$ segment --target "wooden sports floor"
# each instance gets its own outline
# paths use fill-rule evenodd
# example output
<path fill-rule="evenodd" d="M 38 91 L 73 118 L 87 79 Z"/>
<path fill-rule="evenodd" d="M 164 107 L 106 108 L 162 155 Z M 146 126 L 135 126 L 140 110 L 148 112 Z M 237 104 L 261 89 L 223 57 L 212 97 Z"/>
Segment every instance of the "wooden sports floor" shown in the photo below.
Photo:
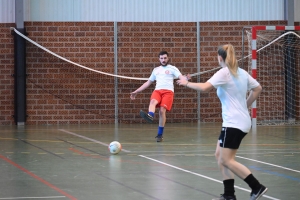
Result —
<path fill-rule="evenodd" d="M 158 124 L 79 125 L 49 126 L 0 126 L 0 164 L 1 168 L 0 199 L 41 199 L 62 200 L 66 199 L 93 200 L 210 200 L 223 192 L 222 179 L 214 155 L 215 148 L 220 130 L 220 124 L 167 124 L 165 128 L 164 142 L 158 144 L 155 139 Z M 237 155 L 237 160 L 248 167 L 259 180 L 270 189 L 261 199 L 284 200 L 300 200 L 300 126 L 258 126 L 256 131 L 250 132 L 244 139 Z M 246 200 L 250 198 L 250 188 L 241 180 L 237 177 L 235 182 L 237 199 Z M 113 140 L 119 141 L 123 147 L 123 151 L 116 155 L 110 155 L 107 146 Z"/>

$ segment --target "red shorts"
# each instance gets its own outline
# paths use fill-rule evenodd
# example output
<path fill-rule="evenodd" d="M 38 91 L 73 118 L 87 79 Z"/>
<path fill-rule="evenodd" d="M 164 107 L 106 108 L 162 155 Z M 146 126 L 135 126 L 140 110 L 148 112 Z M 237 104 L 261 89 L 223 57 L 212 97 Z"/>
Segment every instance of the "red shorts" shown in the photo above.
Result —
<path fill-rule="evenodd" d="M 167 111 L 170 111 L 172 107 L 174 96 L 174 92 L 170 90 L 154 90 L 151 96 L 150 100 L 154 99 L 158 101 L 158 103 L 156 107 L 162 107 L 166 108 Z"/>

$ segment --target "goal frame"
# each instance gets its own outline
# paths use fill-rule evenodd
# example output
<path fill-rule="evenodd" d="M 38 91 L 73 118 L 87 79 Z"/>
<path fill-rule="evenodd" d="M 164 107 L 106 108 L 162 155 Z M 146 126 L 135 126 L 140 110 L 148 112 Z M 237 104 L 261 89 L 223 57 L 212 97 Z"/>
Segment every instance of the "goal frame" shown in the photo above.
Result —
<path fill-rule="evenodd" d="M 268 31 L 272 30 L 277 31 L 279 30 L 284 31 L 300 31 L 300 26 L 252 26 L 252 39 L 251 44 L 252 58 L 252 62 L 251 67 L 252 77 L 255 79 L 257 79 L 257 47 L 256 43 L 257 35 L 257 31 Z M 255 100 L 251 106 L 251 112 L 252 124 L 252 128 L 256 129 L 257 125 L 257 105 Z"/>

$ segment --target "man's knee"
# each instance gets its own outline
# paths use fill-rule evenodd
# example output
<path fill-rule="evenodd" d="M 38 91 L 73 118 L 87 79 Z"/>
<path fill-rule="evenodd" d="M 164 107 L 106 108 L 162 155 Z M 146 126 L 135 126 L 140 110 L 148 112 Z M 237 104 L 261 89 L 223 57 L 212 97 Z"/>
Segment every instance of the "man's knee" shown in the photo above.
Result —
<path fill-rule="evenodd" d="M 150 104 L 156 106 L 158 102 L 156 99 L 151 99 L 150 102 Z"/>
<path fill-rule="evenodd" d="M 166 113 L 166 108 L 162 107 L 160 107 L 159 112 L 162 114 Z"/>

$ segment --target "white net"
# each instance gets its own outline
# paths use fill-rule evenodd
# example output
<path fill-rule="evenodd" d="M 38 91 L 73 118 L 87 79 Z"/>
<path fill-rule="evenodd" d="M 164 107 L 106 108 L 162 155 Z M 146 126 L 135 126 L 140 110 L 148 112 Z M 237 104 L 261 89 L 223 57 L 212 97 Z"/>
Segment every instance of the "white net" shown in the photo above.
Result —
<path fill-rule="evenodd" d="M 300 91 L 299 86 L 300 58 L 300 31 L 287 31 L 267 30 L 257 31 L 256 47 L 257 51 L 257 80 L 263 86 L 263 91 L 257 101 L 257 124 L 260 125 L 300 124 Z M 249 55 L 251 54 L 252 35 L 251 30 L 246 30 L 246 34 L 248 47 L 247 48 Z M 251 72 L 251 64 L 252 60 L 250 56 L 248 58 L 248 68 L 250 74 Z"/>
<path fill-rule="evenodd" d="M 112 51 L 113 47 L 108 47 L 107 53 L 99 54 L 97 48 L 82 48 L 82 52 L 76 49 L 66 48 L 54 48 L 43 40 L 38 42 L 39 38 L 31 39 L 13 28 L 16 33 L 28 41 L 26 49 L 27 53 L 27 69 L 28 73 L 27 82 L 27 112 L 29 113 L 27 123 L 31 123 L 52 124 L 84 124 L 113 123 L 117 121 L 121 123 L 140 123 L 142 119 L 139 115 L 140 110 L 147 110 L 153 86 L 139 94 L 138 98 L 134 101 L 130 100 L 130 93 L 141 86 L 148 78 L 153 68 L 157 66 L 157 52 L 149 52 L 148 54 L 153 56 L 155 61 L 147 62 L 122 60 L 122 58 L 118 58 L 118 66 L 108 58 L 115 58 L 116 54 Z M 186 88 L 175 85 L 177 97 L 181 97 L 185 98 L 174 103 L 173 116 L 173 122 L 189 121 L 195 118 L 194 112 L 191 114 L 190 119 L 183 118 L 175 116 L 182 113 L 181 108 L 182 102 L 187 103 L 186 99 L 194 98 L 195 92 L 192 91 L 187 95 Z M 182 73 L 189 73 L 192 77 L 201 78 L 205 82 L 218 68 L 209 66 L 200 72 L 195 73 L 195 63 L 191 63 L 192 66 L 180 67 Z M 61 46 L 72 46 L 72 42 L 62 40 Z M 220 111 L 211 114 L 210 112 L 204 116 L 209 119 L 212 115 L 220 115 Z M 186 105 L 189 109 L 193 109 L 194 103 L 190 99 L 190 103 Z M 80 43 L 83 45 L 88 43 Z"/>

